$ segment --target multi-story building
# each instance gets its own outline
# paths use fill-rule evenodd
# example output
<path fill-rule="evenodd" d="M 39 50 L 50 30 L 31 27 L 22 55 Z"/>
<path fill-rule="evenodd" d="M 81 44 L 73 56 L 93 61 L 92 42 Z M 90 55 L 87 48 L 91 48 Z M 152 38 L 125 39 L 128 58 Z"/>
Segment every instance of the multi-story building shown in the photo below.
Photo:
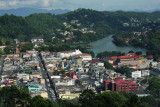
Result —
<path fill-rule="evenodd" d="M 131 91 L 135 91 L 139 90 L 139 88 L 137 84 L 131 80 L 130 81 L 128 80 L 124 80 L 121 78 L 116 78 L 116 79 L 111 81 L 110 79 L 106 79 L 105 82 L 105 90 L 110 90 L 118 92 L 124 91 L 127 92 Z"/>
<path fill-rule="evenodd" d="M 75 55 L 81 54 L 83 53 L 79 50 L 75 50 L 71 51 L 68 51 L 58 52 L 57 56 L 62 58 L 66 58 L 65 57 L 67 58 Z"/>

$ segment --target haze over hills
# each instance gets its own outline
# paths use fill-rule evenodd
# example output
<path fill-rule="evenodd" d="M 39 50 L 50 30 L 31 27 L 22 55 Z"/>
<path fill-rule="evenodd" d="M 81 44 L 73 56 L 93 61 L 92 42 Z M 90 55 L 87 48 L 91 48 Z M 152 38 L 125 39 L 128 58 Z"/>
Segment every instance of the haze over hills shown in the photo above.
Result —
<path fill-rule="evenodd" d="M 23 8 L 11 9 L 4 9 L 0 10 L 0 16 L 3 16 L 5 14 L 11 15 L 12 14 L 16 16 L 23 16 L 24 17 L 34 13 L 48 13 L 55 14 L 55 15 L 67 13 L 71 11 L 72 10 L 66 9 L 54 9 L 50 10 L 37 8 L 21 7 Z M 136 12 L 151 12 L 160 11 L 160 9 L 153 10 L 149 10 L 147 11 L 135 9 L 136 10 L 129 10 L 127 11 Z M 119 10 L 112 10 L 112 12 L 117 11 Z M 121 10 L 119 11 L 123 11 L 125 10 Z"/>
<path fill-rule="evenodd" d="M 59 9 L 49 10 L 45 9 L 31 8 L 18 8 L 16 9 L 12 9 L 4 10 L 0 10 L 0 16 L 4 16 L 2 15 L 6 14 L 10 15 L 11 14 L 18 16 L 23 16 L 24 17 L 34 13 L 51 13 L 56 15 L 59 14 L 63 14 L 71 11 L 72 10 L 64 9 Z"/>

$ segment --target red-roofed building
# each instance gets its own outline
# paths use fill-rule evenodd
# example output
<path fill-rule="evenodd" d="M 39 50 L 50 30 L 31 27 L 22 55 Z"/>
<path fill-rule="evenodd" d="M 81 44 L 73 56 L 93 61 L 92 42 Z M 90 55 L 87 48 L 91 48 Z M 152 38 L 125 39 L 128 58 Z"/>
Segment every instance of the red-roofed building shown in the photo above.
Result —
<path fill-rule="evenodd" d="M 21 44 L 27 44 L 31 42 L 29 42 L 21 42 Z"/>
<path fill-rule="evenodd" d="M 23 58 L 27 58 L 31 57 L 32 53 L 28 52 L 29 53 L 23 53 Z"/>
<path fill-rule="evenodd" d="M 129 38 L 124 38 L 125 42 L 127 43 L 132 39 Z"/>
<path fill-rule="evenodd" d="M 33 53 L 23 53 L 23 55 L 27 55 L 25 54 L 31 55 Z"/>
<path fill-rule="evenodd" d="M 109 86 L 109 84 L 112 82 L 110 81 L 112 80 L 108 79 L 103 80 L 105 81 L 105 90 L 108 90 Z"/>
<path fill-rule="evenodd" d="M 125 42 L 126 41 L 132 40 L 129 38 L 124 38 Z"/>
<path fill-rule="evenodd" d="M 48 50 L 44 50 L 44 52 L 51 52 Z"/>
<path fill-rule="evenodd" d="M 147 56 L 147 59 L 153 59 L 153 56 Z"/>
<path fill-rule="evenodd" d="M 128 83 L 128 87 L 129 91 L 137 91 L 138 90 L 138 86 L 135 82 L 131 81 Z"/>
<path fill-rule="evenodd" d="M 65 38 L 66 40 L 74 38 L 73 36 L 69 35 Z"/>
<path fill-rule="evenodd" d="M 143 58 L 143 56 L 141 55 L 137 55 L 134 53 L 125 53 L 124 56 L 114 56 L 106 59 L 110 60 L 108 61 L 113 63 L 113 61 L 117 60 L 115 59 L 126 60 L 133 60 Z"/>
<path fill-rule="evenodd" d="M 131 91 L 135 91 L 139 90 L 139 88 L 137 84 L 135 82 L 131 81 L 123 80 L 123 79 L 119 77 L 120 78 L 116 78 L 113 82 L 112 80 L 112 83 L 110 79 L 107 79 L 103 82 L 105 82 L 105 90 L 110 90 L 118 92 L 124 91 L 127 92 Z"/>

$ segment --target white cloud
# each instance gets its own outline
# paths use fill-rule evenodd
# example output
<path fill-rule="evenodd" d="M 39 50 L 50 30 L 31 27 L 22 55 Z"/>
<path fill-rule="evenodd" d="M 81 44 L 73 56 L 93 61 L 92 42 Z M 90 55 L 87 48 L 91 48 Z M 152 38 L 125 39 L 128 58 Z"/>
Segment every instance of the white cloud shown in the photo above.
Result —
<path fill-rule="evenodd" d="M 31 7 L 38 8 L 53 9 L 57 9 L 55 8 L 62 9 L 70 9 L 85 8 L 91 8 L 97 10 L 132 10 L 136 9 L 147 10 L 151 10 L 155 9 L 160 8 L 160 0 L 137 0 L 139 1 L 133 0 L 0 0 L 0 9 L 9 9 L 23 7 Z"/>

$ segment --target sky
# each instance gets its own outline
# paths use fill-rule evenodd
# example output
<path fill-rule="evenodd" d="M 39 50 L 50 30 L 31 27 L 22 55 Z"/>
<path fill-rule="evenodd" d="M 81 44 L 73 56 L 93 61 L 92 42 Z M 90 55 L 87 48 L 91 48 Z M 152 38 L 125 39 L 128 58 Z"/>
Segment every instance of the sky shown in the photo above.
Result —
<path fill-rule="evenodd" d="M 74 10 L 80 8 L 86 8 L 102 11 L 124 10 L 125 11 L 136 10 L 140 10 L 144 11 L 160 9 L 160 0 L 0 0 L 0 10 L 5 9 L 12 9 L 24 7 L 29 7 L 36 8 L 47 9 L 51 10 L 52 9 L 65 9 Z"/>

